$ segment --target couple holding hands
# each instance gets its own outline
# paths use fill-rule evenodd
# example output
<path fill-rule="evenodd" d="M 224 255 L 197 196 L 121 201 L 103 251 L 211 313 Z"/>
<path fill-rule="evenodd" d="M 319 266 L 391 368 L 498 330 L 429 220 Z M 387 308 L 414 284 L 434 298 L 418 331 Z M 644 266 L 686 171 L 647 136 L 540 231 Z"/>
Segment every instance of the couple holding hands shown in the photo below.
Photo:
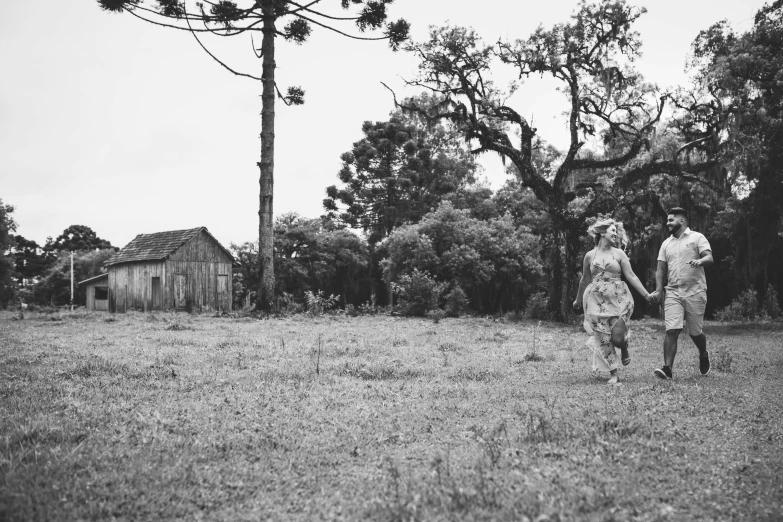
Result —
<path fill-rule="evenodd" d="M 591 336 L 587 343 L 593 354 L 593 370 L 610 372 L 609 384 L 620 383 L 616 349 L 620 348 L 620 362 L 625 366 L 631 362 L 628 346 L 630 318 L 634 309 L 634 301 L 626 283 L 621 280 L 621 274 L 648 302 L 657 303 L 663 298 L 666 333 L 664 343 L 664 365 L 653 373 L 661 379 L 671 379 L 678 338 L 684 324 L 687 324 L 689 334 L 699 351 L 700 373 L 706 376 L 711 366 L 702 327 L 707 300 L 704 268 L 713 264 L 712 252 L 708 241 L 703 235 L 688 228 L 686 211 L 676 206 L 668 212 L 667 223 L 671 236 L 665 240 L 659 251 L 656 278 L 656 291 L 649 293 L 632 270 L 629 260 L 623 249 L 628 241 L 621 223 L 611 219 L 598 221 L 588 229 L 588 233 L 596 239 L 596 247 L 585 255 L 578 295 L 573 304 L 575 309 L 584 308 L 584 329 Z"/>

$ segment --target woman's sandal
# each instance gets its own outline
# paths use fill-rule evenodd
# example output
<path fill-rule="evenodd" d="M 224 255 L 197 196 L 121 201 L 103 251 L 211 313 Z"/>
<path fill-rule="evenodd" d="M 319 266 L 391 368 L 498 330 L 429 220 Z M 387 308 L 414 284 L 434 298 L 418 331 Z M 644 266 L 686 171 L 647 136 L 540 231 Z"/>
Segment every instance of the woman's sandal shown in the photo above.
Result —
<path fill-rule="evenodd" d="M 620 380 L 618 375 L 617 374 L 613 374 L 607 382 L 608 385 L 618 385 L 620 384 Z"/>

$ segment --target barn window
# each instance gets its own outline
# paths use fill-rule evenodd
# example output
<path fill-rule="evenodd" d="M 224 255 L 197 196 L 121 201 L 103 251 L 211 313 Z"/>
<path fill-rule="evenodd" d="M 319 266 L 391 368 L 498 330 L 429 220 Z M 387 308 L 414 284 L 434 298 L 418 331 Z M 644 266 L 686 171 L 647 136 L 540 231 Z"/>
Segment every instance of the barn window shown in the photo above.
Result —
<path fill-rule="evenodd" d="M 108 287 L 97 287 L 96 285 L 95 290 L 95 297 L 93 297 L 97 300 L 104 300 L 108 299 Z"/>

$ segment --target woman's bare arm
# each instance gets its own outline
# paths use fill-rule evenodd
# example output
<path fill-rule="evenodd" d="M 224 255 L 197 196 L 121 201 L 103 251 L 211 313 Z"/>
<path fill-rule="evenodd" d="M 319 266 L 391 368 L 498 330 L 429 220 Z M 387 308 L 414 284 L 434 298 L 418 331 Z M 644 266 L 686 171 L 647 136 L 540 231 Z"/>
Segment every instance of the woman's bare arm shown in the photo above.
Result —
<path fill-rule="evenodd" d="M 574 303 L 575 306 L 579 306 L 582 302 L 585 289 L 592 281 L 592 276 L 590 268 L 594 253 L 592 249 L 585 256 L 583 262 L 583 271 L 579 286 L 577 297 Z"/>
<path fill-rule="evenodd" d="M 623 251 L 618 249 L 620 256 L 619 254 L 621 268 L 624 276 L 630 285 L 635 289 L 647 300 L 649 300 L 650 294 L 638 278 L 633 271 L 627 256 Z"/>

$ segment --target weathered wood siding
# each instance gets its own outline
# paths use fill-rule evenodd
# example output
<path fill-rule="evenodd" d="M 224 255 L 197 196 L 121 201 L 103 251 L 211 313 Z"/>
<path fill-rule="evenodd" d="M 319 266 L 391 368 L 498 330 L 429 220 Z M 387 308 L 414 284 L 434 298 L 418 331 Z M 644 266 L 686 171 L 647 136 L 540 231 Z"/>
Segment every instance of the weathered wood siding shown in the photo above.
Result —
<path fill-rule="evenodd" d="M 126 263 L 109 266 L 109 311 L 123 313 L 131 309 L 147 311 L 153 309 L 152 304 L 151 277 L 161 277 L 162 282 L 165 278 L 165 263 L 161 261 L 139 261 L 141 262 Z M 164 296 L 163 308 L 167 308 Z"/>
<path fill-rule="evenodd" d="M 111 312 L 123 312 L 133 309 L 145 311 L 155 309 L 153 305 L 152 277 L 160 277 L 162 308 L 167 310 L 188 308 L 201 311 L 231 311 L 232 303 L 232 259 L 209 235 L 202 231 L 180 248 L 165 261 L 123 263 L 109 267 L 109 307 Z"/>
<path fill-rule="evenodd" d="M 203 262 L 231 263 L 231 258 L 206 232 L 202 231 L 194 237 L 170 256 L 170 261 Z"/>
<path fill-rule="evenodd" d="M 186 302 L 184 308 L 188 306 L 195 310 L 214 311 L 230 311 L 232 298 L 230 286 L 226 296 L 226 290 L 220 288 L 219 283 L 224 280 L 232 281 L 232 259 L 208 234 L 202 231 L 187 243 L 177 250 L 166 262 L 166 266 L 169 276 L 163 283 L 164 287 L 163 291 L 174 303 L 177 292 L 177 278 L 181 281 L 184 274 L 185 296 Z"/>
<path fill-rule="evenodd" d="M 103 278 L 98 280 L 85 284 L 86 301 L 85 306 L 88 311 L 107 311 L 107 300 L 95 300 L 95 288 L 97 287 L 106 288 L 107 284 L 108 278 Z"/>
<path fill-rule="evenodd" d="M 94 311 L 95 309 L 94 290 L 95 286 L 91 284 L 86 286 L 86 302 L 85 306 L 88 311 Z"/>

